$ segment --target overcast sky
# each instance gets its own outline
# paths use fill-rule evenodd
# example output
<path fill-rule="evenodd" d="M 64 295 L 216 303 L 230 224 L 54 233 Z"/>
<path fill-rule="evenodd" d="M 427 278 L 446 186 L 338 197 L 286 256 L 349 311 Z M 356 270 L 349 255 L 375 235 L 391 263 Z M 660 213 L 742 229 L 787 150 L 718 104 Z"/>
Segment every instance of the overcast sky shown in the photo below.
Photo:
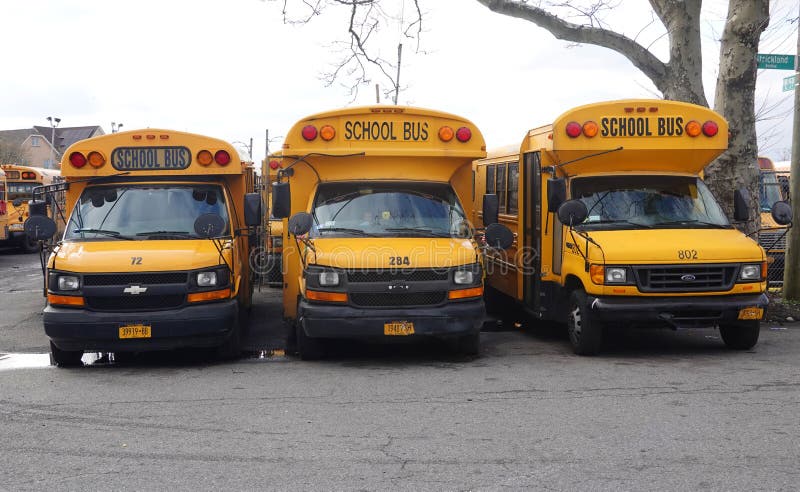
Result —
<path fill-rule="evenodd" d="M 246 143 L 254 139 L 253 157 L 258 163 L 265 154 L 265 130 L 280 138 L 296 120 L 313 113 L 340 107 L 375 103 L 375 86 L 362 87 L 355 101 L 343 85 L 326 86 L 320 76 L 341 56 L 334 43 L 346 39 L 346 9 L 333 9 L 306 25 L 284 25 L 280 13 L 281 2 L 258 0 L 74 0 L 4 0 L 0 2 L 0 44 L 3 48 L 3 69 L 0 78 L 0 130 L 47 125 L 46 116 L 61 117 L 61 126 L 99 125 L 110 134 L 112 121 L 123 124 L 123 131 L 147 127 L 183 130 Z M 612 51 L 592 46 L 569 46 L 531 23 L 494 14 L 474 0 L 420 0 L 427 10 L 422 41 L 426 54 L 414 54 L 414 44 L 404 41 L 400 103 L 442 110 L 464 116 L 479 126 L 490 148 L 519 142 L 528 129 L 548 123 L 570 107 L 603 100 L 637 97 L 660 97 L 651 82 L 624 58 Z M 770 119 L 759 125 L 761 153 L 783 161 L 791 148 L 792 92 L 782 92 L 781 82 L 791 71 L 761 70 L 757 90 L 757 105 L 775 106 Z M 703 13 L 705 89 L 712 105 L 719 51 L 717 42 L 726 14 L 726 1 L 706 0 Z M 772 27 L 762 39 L 760 52 L 791 54 L 795 52 L 797 23 L 790 24 L 785 17 L 797 15 L 796 0 L 773 0 Z M 633 38 L 652 16 L 645 0 L 623 0 L 607 20 L 610 26 Z M 663 59 L 667 59 L 662 27 L 656 21 L 638 37 Z M 394 58 L 400 37 L 397 26 L 386 26 L 380 33 L 385 56 Z M 408 18 L 411 0 L 397 0 L 387 8 Z M 273 150 L 279 148 L 282 137 L 269 144 Z"/>

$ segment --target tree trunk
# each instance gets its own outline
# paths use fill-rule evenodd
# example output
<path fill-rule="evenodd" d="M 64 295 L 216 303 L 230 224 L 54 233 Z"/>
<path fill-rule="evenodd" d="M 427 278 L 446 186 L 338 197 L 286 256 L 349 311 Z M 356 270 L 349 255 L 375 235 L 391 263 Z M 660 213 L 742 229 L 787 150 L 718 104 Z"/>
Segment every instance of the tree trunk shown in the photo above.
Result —
<path fill-rule="evenodd" d="M 750 221 L 740 227 L 747 233 L 757 232 L 760 222 L 757 151 L 755 123 L 754 95 L 757 71 L 756 57 L 760 36 L 769 23 L 769 0 L 730 0 L 727 19 L 721 42 L 719 73 L 717 81 L 714 109 L 728 119 L 730 135 L 728 151 L 706 167 L 707 185 L 719 200 L 728 216 L 732 217 L 734 190 L 743 186 L 750 192 Z"/>

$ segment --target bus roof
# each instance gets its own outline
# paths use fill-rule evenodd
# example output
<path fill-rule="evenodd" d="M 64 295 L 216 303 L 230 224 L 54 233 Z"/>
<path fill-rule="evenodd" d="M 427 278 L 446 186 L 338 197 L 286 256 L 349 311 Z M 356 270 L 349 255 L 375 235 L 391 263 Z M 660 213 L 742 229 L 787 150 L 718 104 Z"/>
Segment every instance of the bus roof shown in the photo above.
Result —
<path fill-rule="evenodd" d="M 631 99 L 590 104 L 571 109 L 558 117 L 553 124 L 530 130 L 522 143 L 521 152 L 544 150 L 556 165 L 573 161 L 561 171 L 571 175 L 585 173 L 609 171 L 672 171 L 698 173 L 715 158 L 728 148 L 728 123 L 722 116 L 705 107 L 683 102 L 651 99 Z"/>
<path fill-rule="evenodd" d="M 8 179 L 19 180 L 23 180 L 40 181 L 44 180 L 51 181 L 53 177 L 60 176 L 60 171 L 51 169 L 47 169 L 30 166 L 11 164 L 5 164 L 1 166 L 5 173 Z"/>
<path fill-rule="evenodd" d="M 413 107 L 376 105 L 346 108 L 319 113 L 301 119 L 294 125 L 286 136 L 281 154 L 285 157 L 298 157 L 310 154 L 320 154 L 332 156 L 343 156 L 361 153 L 367 156 L 382 156 L 399 157 L 403 156 L 448 157 L 474 159 L 486 156 L 485 141 L 480 131 L 471 121 L 445 112 Z"/>
<path fill-rule="evenodd" d="M 117 175 L 140 176 L 242 174 L 244 166 L 232 144 L 216 138 L 179 131 L 162 129 L 143 129 L 114 133 L 95 137 L 77 142 L 67 149 L 62 160 L 61 171 L 66 178 L 81 178 Z"/>

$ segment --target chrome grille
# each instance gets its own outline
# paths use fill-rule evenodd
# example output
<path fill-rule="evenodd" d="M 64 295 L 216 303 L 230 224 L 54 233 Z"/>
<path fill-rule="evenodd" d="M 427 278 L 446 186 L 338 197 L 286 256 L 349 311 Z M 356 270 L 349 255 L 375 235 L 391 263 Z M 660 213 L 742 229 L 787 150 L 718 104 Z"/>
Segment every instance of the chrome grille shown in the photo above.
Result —
<path fill-rule="evenodd" d="M 715 291 L 726 291 L 732 288 L 739 265 L 659 265 L 651 266 L 634 267 L 638 287 L 641 292 L 692 292 Z"/>

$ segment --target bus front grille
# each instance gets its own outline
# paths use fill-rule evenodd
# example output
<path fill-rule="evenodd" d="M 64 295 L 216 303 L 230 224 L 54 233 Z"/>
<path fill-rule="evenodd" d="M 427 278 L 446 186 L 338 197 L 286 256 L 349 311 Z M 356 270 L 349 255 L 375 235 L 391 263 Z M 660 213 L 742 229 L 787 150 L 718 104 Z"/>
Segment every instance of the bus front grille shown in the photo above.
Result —
<path fill-rule="evenodd" d="M 398 293 L 378 293 L 364 292 L 350 293 L 350 299 L 352 304 L 363 307 L 387 307 L 410 306 L 435 305 L 440 304 L 446 300 L 446 292 L 440 291 L 438 292 Z"/>
<path fill-rule="evenodd" d="M 165 272 L 161 273 L 123 273 L 101 274 L 87 274 L 83 276 L 83 285 L 88 286 L 138 285 L 159 284 L 186 284 L 188 277 L 187 272 Z"/>
<path fill-rule="evenodd" d="M 350 283 L 364 283 L 402 281 L 414 282 L 427 281 L 446 281 L 449 277 L 449 271 L 446 269 L 411 269 L 407 270 L 399 269 L 378 269 L 374 270 L 351 270 L 347 272 L 347 278 Z"/>
<path fill-rule="evenodd" d="M 87 306 L 91 309 L 97 311 L 141 311 L 171 309 L 179 307 L 184 303 L 185 295 L 181 294 L 175 294 L 173 295 L 133 296 L 94 296 L 86 298 Z"/>
<path fill-rule="evenodd" d="M 638 287 L 641 292 L 697 292 L 726 291 L 732 288 L 739 265 L 660 265 L 658 266 L 634 267 Z"/>

